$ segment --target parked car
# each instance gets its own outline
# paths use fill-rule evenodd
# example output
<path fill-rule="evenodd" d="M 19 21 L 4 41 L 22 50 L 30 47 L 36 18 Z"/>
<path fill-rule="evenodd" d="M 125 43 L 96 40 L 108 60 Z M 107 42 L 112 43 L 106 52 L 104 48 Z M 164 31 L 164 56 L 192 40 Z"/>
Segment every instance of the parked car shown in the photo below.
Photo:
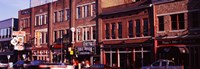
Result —
<path fill-rule="evenodd" d="M 7 69 L 9 65 L 7 62 L 3 61 L 1 61 L 0 64 L 0 69 Z"/>
<path fill-rule="evenodd" d="M 176 66 L 174 62 L 171 60 L 158 60 L 156 61 L 149 66 L 143 66 L 142 69 L 184 69 L 184 67 L 182 66 Z"/>
<path fill-rule="evenodd" d="M 69 65 L 64 63 L 42 63 L 44 64 L 40 64 L 39 67 L 41 69 L 74 69 L 74 66 L 73 65 Z"/>
<path fill-rule="evenodd" d="M 95 64 L 93 65 L 88 68 L 85 69 L 111 69 L 113 68 L 109 66 L 104 64 Z"/>

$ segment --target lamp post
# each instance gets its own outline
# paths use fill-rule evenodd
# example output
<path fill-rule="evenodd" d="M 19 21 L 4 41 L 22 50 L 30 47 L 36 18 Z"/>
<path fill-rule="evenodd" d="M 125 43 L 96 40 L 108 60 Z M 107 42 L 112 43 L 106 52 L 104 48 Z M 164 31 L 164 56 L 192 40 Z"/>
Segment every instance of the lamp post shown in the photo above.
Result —
<path fill-rule="evenodd" d="M 63 63 L 63 46 L 62 43 L 63 45 L 62 40 L 62 35 L 61 37 L 61 63 Z"/>
<path fill-rule="evenodd" d="M 25 62 L 26 60 L 26 54 L 23 54 L 22 56 L 24 60 Z"/>
<path fill-rule="evenodd" d="M 10 55 L 7 55 L 8 61 L 9 64 Z"/>

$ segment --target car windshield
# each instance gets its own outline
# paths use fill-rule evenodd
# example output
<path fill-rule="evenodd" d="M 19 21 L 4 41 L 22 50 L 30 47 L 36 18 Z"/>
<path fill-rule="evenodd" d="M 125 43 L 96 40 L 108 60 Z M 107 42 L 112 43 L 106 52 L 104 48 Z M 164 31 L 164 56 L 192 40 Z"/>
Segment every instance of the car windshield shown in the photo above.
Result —
<path fill-rule="evenodd" d="M 160 62 L 156 62 L 151 65 L 153 66 L 159 66 Z"/>

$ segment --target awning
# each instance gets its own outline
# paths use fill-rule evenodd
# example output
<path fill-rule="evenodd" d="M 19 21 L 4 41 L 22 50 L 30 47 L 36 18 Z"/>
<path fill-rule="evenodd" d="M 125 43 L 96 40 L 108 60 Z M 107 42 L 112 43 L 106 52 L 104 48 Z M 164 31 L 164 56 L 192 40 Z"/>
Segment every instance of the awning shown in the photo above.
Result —
<path fill-rule="evenodd" d="M 157 52 L 160 53 L 189 53 L 189 52 L 188 48 L 184 46 L 180 47 L 175 46 L 171 46 L 169 47 L 158 47 L 158 48 Z"/>
<path fill-rule="evenodd" d="M 11 52 L 0 52 L 0 55 L 13 55 L 15 53 Z"/>

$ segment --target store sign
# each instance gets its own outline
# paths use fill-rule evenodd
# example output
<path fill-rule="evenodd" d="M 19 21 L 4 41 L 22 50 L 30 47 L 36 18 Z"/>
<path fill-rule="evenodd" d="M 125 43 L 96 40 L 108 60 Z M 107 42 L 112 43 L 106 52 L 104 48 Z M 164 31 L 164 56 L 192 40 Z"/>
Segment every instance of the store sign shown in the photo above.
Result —
<path fill-rule="evenodd" d="M 96 46 L 95 41 L 84 41 L 83 44 L 83 46 L 95 46 L 95 44 Z"/>
<path fill-rule="evenodd" d="M 200 44 L 200 43 L 199 39 L 186 39 L 184 40 L 170 40 L 158 41 L 159 46 L 160 45 L 167 44 Z"/>
<path fill-rule="evenodd" d="M 12 35 L 17 36 L 25 36 L 26 34 L 26 32 L 24 31 L 14 31 L 13 30 Z"/>
<path fill-rule="evenodd" d="M 76 47 L 75 50 L 76 54 L 81 55 L 89 55 L 95 53 L 95 47 L 89 46 L 85 46 L 87 47 Z"/>

